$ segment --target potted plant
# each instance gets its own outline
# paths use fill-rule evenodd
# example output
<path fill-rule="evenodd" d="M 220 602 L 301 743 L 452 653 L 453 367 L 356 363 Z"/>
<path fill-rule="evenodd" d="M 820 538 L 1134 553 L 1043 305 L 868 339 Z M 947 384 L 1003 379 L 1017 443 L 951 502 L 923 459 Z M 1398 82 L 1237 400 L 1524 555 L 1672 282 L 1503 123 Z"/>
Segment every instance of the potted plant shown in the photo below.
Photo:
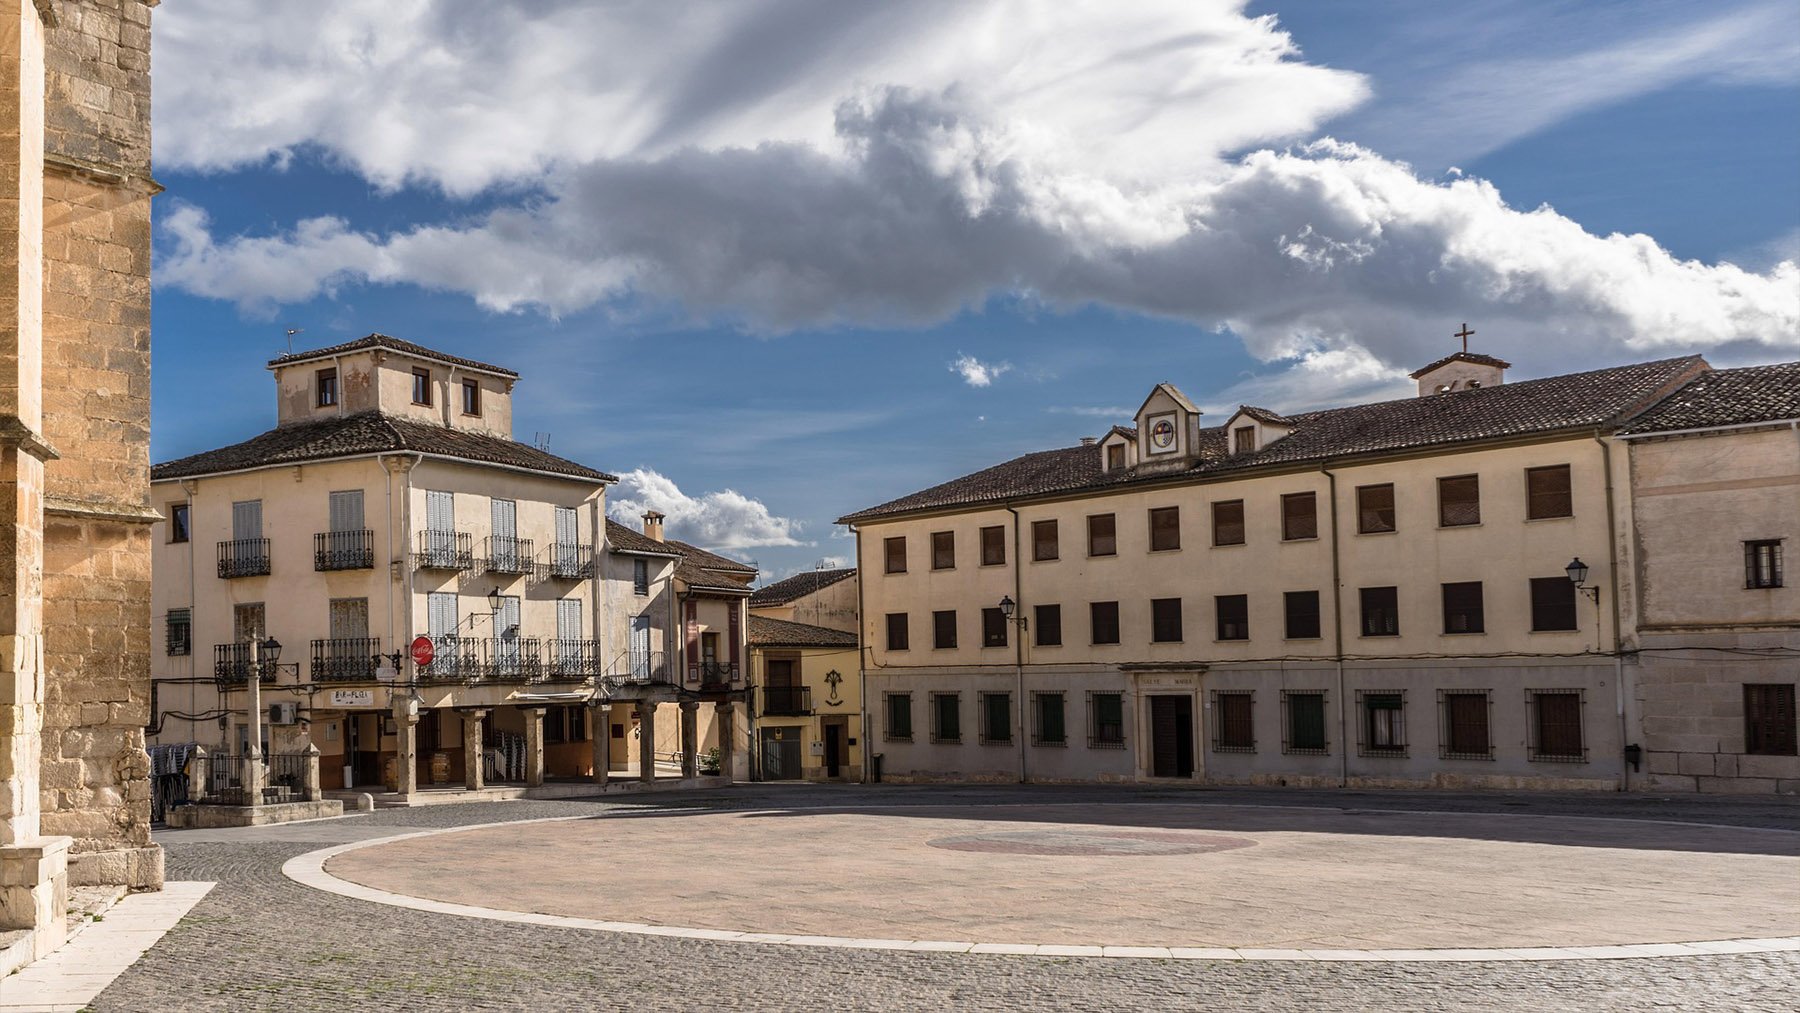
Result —
<path fill-rule="evenodd" d="M 721 773 L 720 750 L 716 747 L 705 751 L 699 755 L 699 770 L 702 775 L 709 776 L 716 776 Z"/>

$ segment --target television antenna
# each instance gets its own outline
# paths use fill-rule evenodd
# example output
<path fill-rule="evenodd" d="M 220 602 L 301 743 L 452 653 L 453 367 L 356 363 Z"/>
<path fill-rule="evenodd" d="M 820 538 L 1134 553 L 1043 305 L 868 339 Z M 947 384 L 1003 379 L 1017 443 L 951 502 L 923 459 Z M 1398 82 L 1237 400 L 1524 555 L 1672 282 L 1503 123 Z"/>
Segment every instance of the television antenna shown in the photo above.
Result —
<path fill-rule="evenodd" d="M 534 438 L 533 443 L 536 449 L 542 452 L 549 453 L 551 444 L 551 433 L 546 431 L 534 431 Z"/>
<path fill-rule="evenodd" d="M 293 339 L 295 335 L 303 333 L 303 329 L 292 327 L 287 327 L 285 331 L 287 354 L 293 354 Z"/>

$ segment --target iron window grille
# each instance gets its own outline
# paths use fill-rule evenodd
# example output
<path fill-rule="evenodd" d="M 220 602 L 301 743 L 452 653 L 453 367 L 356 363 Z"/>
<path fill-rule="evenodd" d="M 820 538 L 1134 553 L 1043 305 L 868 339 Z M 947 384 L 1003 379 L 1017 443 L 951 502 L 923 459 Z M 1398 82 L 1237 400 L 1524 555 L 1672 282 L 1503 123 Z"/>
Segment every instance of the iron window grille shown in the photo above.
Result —
<path fill-rule="evenodd" d="M 1482 582 L 1442 583 L 1443 619 L 1443 631 L 1446 635 L 1485 633 Z"/>
<path fill-rule="evenodd" d="M 1321 636 L 1320 594 L 1317 590 L 1305 591 L 1290 591 L 1284 593 L 1285 620 L 1285 634 L 1287 639 L 1294 640 L 1317 639 Z"/>
<path fill-rule="evenodd" d="M 1183 640 L 1182 619 L 1182 602 L 1180 598 L 1161 598 L 1151 600 L 1152 612 L 1152 640 L 1158 643 L 1179 643 Z"/>
<path fill-rule="evenodd" d="M 980 743 L 986 745 L 1010 745 L 1014 742 L 1010 692 L 983 692 L 978 695 L 981 709 Z"/>
<path fill-rule="evenodd" d="M 1088 556 L 1112 556 L 1117 554 L 1116 527 L 1116 517 L 1112 514 L 1091 515 L 1087 518 L 1088 534 Z"/>
<path fill-rule="evenodd" d="M 1007 618 L 1001 609 L 996 607 L 982 608 L 983 648 L 1002 648 L 1008 646 Z"/>
<path fill-rule="evenodd" d="M 192 646 L 192 632 L 191 609 L 170 609 L 166 616 L 166 654 L 171 657 L 191 655 Z"/>
<path fill-rule="evenodd" d="M 884 543 L 884 568 L 886 573 L 891 574 L 907 573 L 906 540 L 904 536 L 885 538 Z"/>
<path fill-rule="evenodd" d="M 904 741 L 909 742 L 913 740 L 912 712 L 912 694 L 908 692 L 889 692 L 884 695 L 885 718 L 884 727 L 884 739 L 888 741 Z"/>
<path fill-rule="evenodd" d="M 955 539 L 954 532 L 933 532 L 930 538 L 932 553 L 931 569 L 936 570 L 955 569 Z"/>
<path fill-rule="evenodd" d="M 934 649 L 955 649 L 958 645 L 956 615 L 954 610 L 933 611 Z"/>
<path fill-rule="evenodd" d="M 1745 541 L 1745 585 L 1747 589 L 1760 589 L 1779 588 L 1783 586 L 1782 541 L 1778 540 Z"/>
<path fill-rule="evenodd" d="M 1439 690 L 1439 754 L 1441 759 L 1494 760 L 1491 716 L 1492 704 L 1491 693 L 1486 690 Z"/>
<path fill-rule="evenodd" d="M 932 706 L 930 734 L 932 743 L 961 743 L 960 718 L 960 693 L 932 693 L 931 698 Z"/>
<path fill-rule="evenodd" d="M 1397 531 L 1397 523 L 1394 490 L 1392 483 L 1358 487 L 1357 492 L 1358 533 L 1384 533 Z"/>
<path fill-rule="evenodd" d="M 1088 744 L 1090 748 L 1114 748 L 1121 749 L 1125 747 L 1123 697 L 1121 693 L 1091 691 L 1087 694 L 1088 714 Z"/>
<path fill-rule="evenodd" d="M 1362 635 L 1366 637 L 1389 636 L 1399 636 L 1398 624 L 1397 587 L 1370 587 L 1360 589 Z"/>
<path fill-rule="evenodd" d="M 1480 523 L 1479 478 L 1473 475 L 1442 478 L 1438 480 L 1440 527 L 1476 525 Z"/>
<path fill-rule="evenodd" d="M 979 534 L 980 538 L 981 566 L 1004 565 L 1006 561 L 1005 528 L 1001 526 L 990 526 L 981 528 Z"/>
<path fill-rule="evenodd" d="M 1322 691 L 1295 691 L 1283 690 L 1281 694 L 1283 739 L 1282 752 L 1289 755 L 1329 755 L 1328 724 L 1326 718 L 1326 693 Z"/>
<path fill-rule="evenodd" d="M 1254 753 L 1256 749 L 1254 730 L 1254 710 L 1253 691 L 1216 690 L 1212 692 L 1213 727 L 1213 751 L 1221 753 Z"/>
<path fill-rule="evenodd" d="M 1245 544 L 1246 536 L 1243 500 L 1233 500 L 1212 503 L 1213 527 L 1213 546 L 1241 545 Z"/>
<path fill-rule="evenodd" d="M 1286 494 L 1281 497 L 1283 540 L 1304 540 L 1318 537 L 1316 494 L 1311 492 Z"/>
<path fill-rule="evenodd" d="M 314 535 L 314 557 L 315 571 L 323 572 L 372 568 L 374 564 L 373 533 L 370 529 L 319 532 Z"/>
<path fill-rule="evenodd" d="M 1249 640 L 1247 595 L 1224 595 L 1216 597 L 1217 639 L 1221 641 Z"/>
<path fill-rule="evenodd" d="M 1525 691 L 1527 714 L 1527 754 L 1531 761 L 1582 763 L 1588 760 L 1583 730 L 1584 691 L 1579 689 L 1529 689 Z"/>
<path fill-rule="evenodd" d="M 1116 601 L 1090 603 L 1091 641 L 1093 645 L 1116 645 L 1120 643 L 1120 630 L 1118 605 Z"/>
<path fill-rule="evenodd" d="M 1149 529 L 1150 551 L 1161 551 L 1179 549 L 1181 545 L 1179 507 L 1152 508 L 1149 512 Z"/>
<path fill-rule="evenodd" d="M 1575 585 L 1564 575 L 1530 579 L 1531 613 L 1532 632 L 1574 631 L 1578 628 Z"/>
<path fill-rule="evenodd" d="M 1573 515 L 1570 466 L 1566 465 L 1531 468 L 1526 470 L 1527 497 L 1527 519 L 1545 519 L 1569 517 Z"/>
<path fill-rule="evenodd" d="M 1367 757 L 1388 757 L 1403 758 L 1409 755 L 1405 731 L 1405 691 L 1360 691 L 1356 692 L 1359 718 L 1358 756 Z"/>
<path fill-rule="evenodd" d="M 1032 738 L 1032 744 L 1040 746 L 1067 746 L 1066 719 L 1066 695 L 1059 691 L 1037 691 L 1032 694 L 1034 720 Z"/>
<path fill-rule="evenodd" d="M 1779 684 L 1744 684 L 1745 752 L 1754 755 L 1793 756 L 1797 754 L 1796 717 L 1796 688 L 1794 683 Z"/>
<path fill-rule="evenodd" d="M 1036 645 L 1043 647 L 1062 646 L 1061 626 L 1061 613 L 1059 604 L 1043 604 L 1035 606 L 1035 629 Z"/>

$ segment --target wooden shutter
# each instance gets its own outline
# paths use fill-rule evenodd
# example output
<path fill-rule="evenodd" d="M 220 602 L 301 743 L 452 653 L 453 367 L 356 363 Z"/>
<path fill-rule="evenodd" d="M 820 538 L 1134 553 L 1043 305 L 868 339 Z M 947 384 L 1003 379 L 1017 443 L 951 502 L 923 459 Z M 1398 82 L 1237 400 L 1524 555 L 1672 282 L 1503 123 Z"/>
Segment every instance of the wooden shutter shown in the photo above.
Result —
<path fill-rule="evenodd" d="M 491 505 L 492 535 L 508 539 L 516 538 L 516 501 L 501 499 L 493 499 Z"/>
<path fill-rule="evenodd" d="M 1744 684 L 1746 753 L 1762 755 L 1796 755 L 1796 692 L 1793 684 Z"/>
<path fill-rule="evenodd" d="M 232 512 L 233 522 L 233 538 L 237 540 L 260 539 L 262 535 L 262 502 L 258 500 L 233 502 Z"/>
<path fill-rule="evenodd" d="M 329 493 L 329 530 L 333 532 L 361 531 L 365 528 L 364 509 L 364 494 L 362 490 L 349 490 Z"/>
<path fill-rule="evenodd" d="M 557 601 L 557 639 L 565 641 L 577 641 L 582 639 L 582 602 L 578 599 L 565 598 Z"/>
<path fill-rule="evenodd" d="M 1541 692 L 1533 695 L 1537 737 L 1535 756 L 1580 759 L 1585 755 L 1581 723 L 1581 695 L 1577 692 Z"/>
<path fill-rule="evenodd" d="M 700 678 L 700 636 L 698 616 L 698 601 L 690 599 L 684 603 L 684 619 L 686 631 L 686 659 L 688 682 L 697 683 Z"/>
<path fill-rule="evenodd" d="M 735 681 L 741 677 L 740 668 L 740 656 L 742 631 L 741 604 L 735 600 L 729 603 L 730 612 L 728 628 L 730 645 L 728 651 L 731 678 Z"/>
<path fill-rule="evenodd" d="M 573 508 L 556 507 L 554 513 L 555 539 L 557 546 L 576 546 L 579 542 L 577 513 Z"/>
<path fill-rule="evenodd" d="M 1448 731 L 1447 748 L 1452 755 L 1485 756 L 1490 752 L 1488 728 L 1488 701 L 1486 693 L 1450 693 L 1445 698 Z"/>
<path fill-rule="evenodd" d="M 426 491 L 427 529 L 434 531 L 443 532 L 455 530 L 454 509 L 454 499 L 452 493 L 445 491 Z"/>
<path fill-rule="evenodd" d="M 455 635 L 458 624 L 458 609 L 457 594 L 449 592 L 430 592 L 427 598 L 428 633 L 434 641 Z"/>
<path fill-rule="evenodd" d="M 330 638 L 334 640 L 363 639 L 368 637 L 368 602 L 366 598 L 334 599 L 329 602 L 329 616 Z"/>

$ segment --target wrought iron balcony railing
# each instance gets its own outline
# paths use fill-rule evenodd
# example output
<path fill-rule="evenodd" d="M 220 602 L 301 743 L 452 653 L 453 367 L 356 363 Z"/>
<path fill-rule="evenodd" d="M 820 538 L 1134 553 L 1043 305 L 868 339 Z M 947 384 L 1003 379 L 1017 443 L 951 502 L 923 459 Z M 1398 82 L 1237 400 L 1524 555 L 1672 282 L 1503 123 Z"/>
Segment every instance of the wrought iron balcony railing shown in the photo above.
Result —
<path fill-rule="evenodd" d="M 431 664 L 417 668 L 417 678 L 426 681 L 465 681 L 479 678 L 481 670 L 478 642 L 474 639 L 454 636 L 433 637 L 434 656 Z"/>
<path fill-rule="evenodd" d="M 255 538 L 224 541 L 218 543 L 217 573 L 220 578 L 229 579 L 253 576 L 268 575 L 271 571 L 270 540 L 266 538 Z"/>
<path fill-rule="evenodd" d="M 415 556 L 415 566 L 420 569 L 431 569 L 465 571 L 473 568 L 472 536 L 468 533 L 459 531 L 426 529 L 419 532 L 419 549 Z"/>
<path fill-rule="evenodd" d="M 553 680 L 584 679 L 601 675 L 600 642 L 595 640 L 563 639 L 553 639 L 548 642 L 549 647 L 546 674 L 546 678 Z"/>
<path fill-rule="evenodd" d="M 545 672 L 542 655 L 542 643 L 540 639 L 515 636 L 480 640 L 480 679 L 486 681 L 541 681 Z"/>
<path fill-rule="evenodd" d="M 802 716 L 811 714 L 810 688 L 801 686 L 771 686 L 762 688 L 762 703 L 761 714 L 769 716 Z"/>
<path fill-rule="evenodd" d="M 251 643 L 241 642 L 214 645 L 214 678 L 220 685 L 241 684 L 246 683 L 253 668 L 260 668 L 260 683 L 269 684 L 276 682 L 276 665 L 266 663 L 252 664 Z"/>
<path fill-rule="evenodd" d="M 647 651 L 628 651 L 615 658 L 607 674 L 609 678 L 632 683 L 670 683 L 665 652 Z"/>
<path fill-rule="evenodd" d="M 313 681 L 375 681 L 381 642 L 379 638 L 332 638 L 311 640 L 310 676 Z"/>
<path fill-rule="evenodd" d="M 533 566 L 534 552 L 534 540 L 507 536 L 493 535 L 486 539 L 485 565 L 488 572 L 514 574 L 528 574 Z"/>
<path fill-rule="evenodd" d="M 551 552 L 550 573 L 551 578 L 579 580 L 591 578 L 593 571 L 593 546 L 565 543 L 553 543 Z"/>
<path fill-rule="evenodd" d="M 737 665 L 733 663 L 714 661 L 702 661 L 698 666 L 699 677 L 703 688 L 728 687 L 737 676 Z"/>
<path fill-rule="evenodd" d="M 372 529 L 319 532 L 314 535 L 314 557 L 315 571 L 336 571 L 374 568 L 373 534 Z"/>

